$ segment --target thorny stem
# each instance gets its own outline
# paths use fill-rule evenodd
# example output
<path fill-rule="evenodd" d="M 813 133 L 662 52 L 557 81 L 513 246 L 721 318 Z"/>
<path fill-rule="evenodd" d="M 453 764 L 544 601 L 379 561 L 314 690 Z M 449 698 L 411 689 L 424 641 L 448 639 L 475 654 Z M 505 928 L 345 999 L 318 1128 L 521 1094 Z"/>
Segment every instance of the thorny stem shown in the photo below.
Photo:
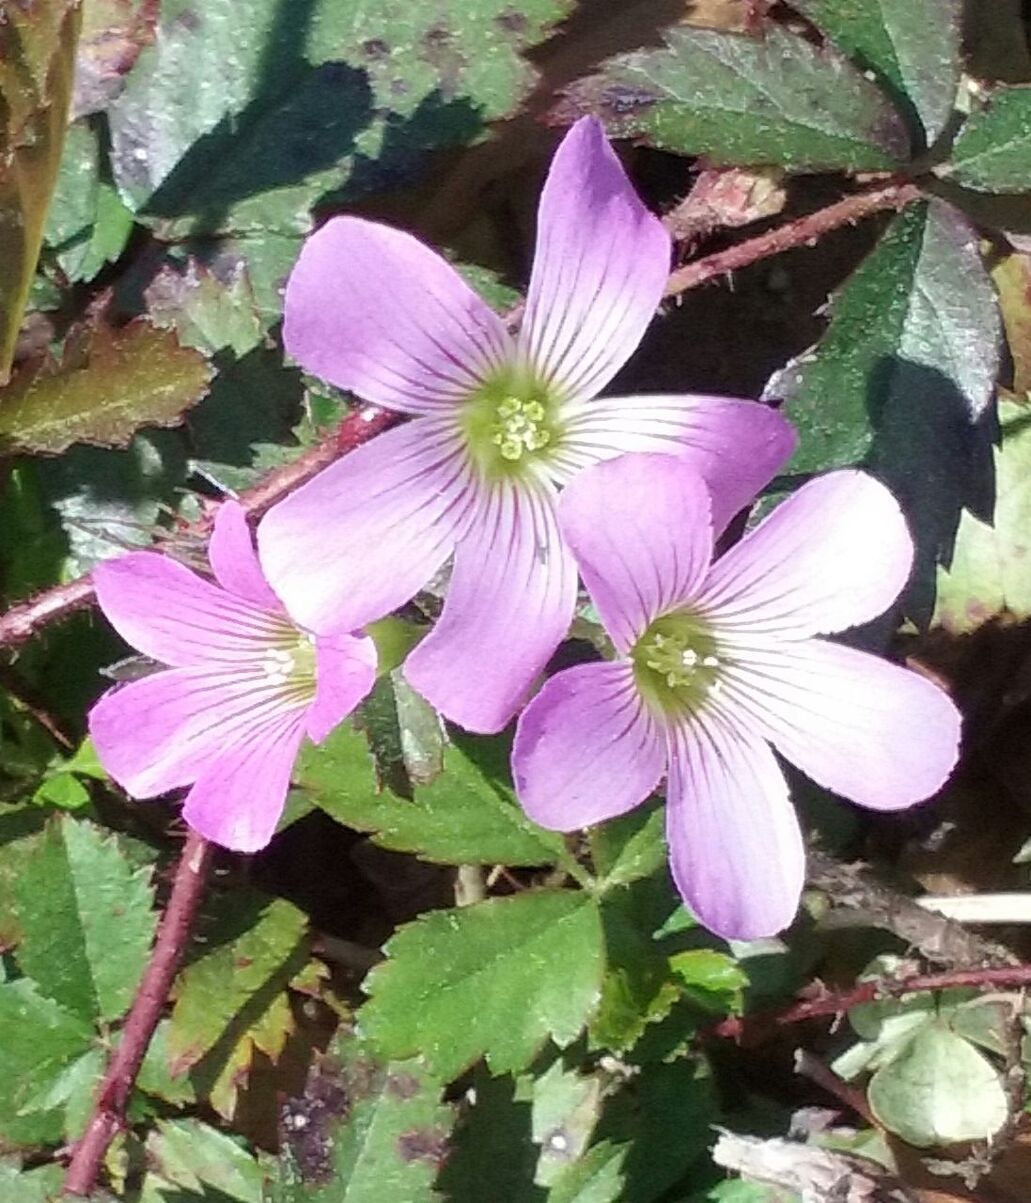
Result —
<path fill-rule="evenodd" d="M 827 207 L 785 223 L 765 233 L 689 263 L 673 271 L 667 283 L 666 296 L 674 296 L 721 276 L 787 250 L 815 244 L 821 237 L 834 230 L 858 221 L 879 211 L 900 210 L 920 199 L 922 194 L 917 185 L 895 181 L 853 194 Z"/>
<path fill-rule="evenodd" d="M 93 1111 L 81 1139 L 75 1146 L 62 1191 L 68 1196 L 86 1196 L 92 1193 L 109 1145 L 125 1124 L 126 1109 L 138 1073 L 166 1003 L 187 946 L 189 935 L 203 894 L 213 856 L 213 845 L 192 830 L 186 838 L 169 898 L 144 975 L 121 1033 L 121 1040 L 111 1058 L 96 1095 Z"/>
<path fill-rule="evenodd" d="M 916 974 L 895 978 L 881 978 L 862 982 L 851 989 L 839 992 L 827 991 L 816 997 L 797 1002 L 779 1011 L 757 1012 L 747 1016 L 730 1016 L 705 1029 L 705 1034 L 752 1044 L 761 1042 L 778 1029 L 811 1019 L 829 1016 L 840 1017 L 853 1007 L 885 998 L 926 991 L 936 991 L 960 987 L 1007 989 L 1017 989 L 1031 986 L 1031 963 L 1013 966 L 997 966 L 950 971 L 933 974 Z"/>

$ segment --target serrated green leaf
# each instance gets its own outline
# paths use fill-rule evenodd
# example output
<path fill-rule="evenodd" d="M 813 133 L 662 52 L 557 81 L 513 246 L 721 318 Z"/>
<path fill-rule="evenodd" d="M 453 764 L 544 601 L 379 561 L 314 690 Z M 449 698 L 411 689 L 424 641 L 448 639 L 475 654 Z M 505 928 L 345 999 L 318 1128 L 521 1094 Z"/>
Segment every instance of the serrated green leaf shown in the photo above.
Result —
<path fill-rule="evenodd" d="M 786 399 L 786 414 L 799 429 L 800 441 L 791 470 L 801 473 L 866 462 L 902 502 L 917 542 L 916 569 L 909 596 L 910 612 L 926 620 L 932 608 L 936 559 L 947 558 L 964 503 L 985 511 L 991 500 L 991 409 L 999 363 L 1001 327 L 995 294 L 979 254 L 976 233 L 952 207 L 937 202 L 914 206 L 894 220 L 876 247 L 832 301 L 830 326 L 820 342 L 771 378 L 764 395 Z"/>
<path fill-rule="evenodd" d="M 605 889 L 626 885 L 652 874 L 665 862 L 667 854 L 665 838 L 665 808 L 660 802 L 637 807 L 628 814 L 595 826 L 590 832 L 591 857 L 595 872 Z"/>
<path fill-rule="evenodd" d="M 951 160 L 938 171 L 975 190 L 994 193 L 1012 193 L 1031 192 L 1031 86 L 1024 85 L 999 89 L 990 95 L 985 106 L 971 115 L 962 128 L 953 146 Z"/>
<path fill-rule="evenodd" d="M 148 284 L 145 293 L 148 314 L 157 326 L 176 329 L 180 344 L 211 355 L 227 347 L 239 359 L 263 342 L 263 329 L 244 262 L 235 263 L 227 279 L 221 279 L 197 258 L 190 256 L 181 271 L 167 263 Z"/>
<path fill-rule="evenodd" d="M 0 394 L 0 447 L 8 451 L 57 454 L 77 442 L 105 446 L 125 446 L 138 427 L 175 425 L 188 407 L 194 404 L 206 393 L 213 371 L 199 353 L 179 345 L 174 335 L 138 319 L 121 329 L 96 326 L 85 345 L 66 350 L 62 364 L 24 367 Z"/>
<path fill-rule="evenodd" d="M 371 998 L 359 1012 L 360 1030 L 387 1056 L 399 1058 L 422 1053 L 433 1073 L 449 1081 L 484 1054 L 494 1073 L 513 1072 L 525 1067 L 548 1036 L 562 1048 L 578 1036 L 599 997 L 604 957 L 600 917 L 594 899 L 579 891 L 532 890 L 515 896 L 494 899 L 458 910 L 434 912 L 401 929 L 385 947 L 389 959 L 371 972 L 364 985 Z"/>
<path fill-rule="evenodd" d="M 867 1095 L 871 1110 L 880 1123 L 918 1148 L 969 1140 L 988 1140 L 1005 1124 L 1008 1112 L 1006 1096 L 1001 1077 L 983 1055 L 939 1020 L 920 1027 L 897 1056 L 877 1071 L 869 1083 Z"/>
<path fill-rule="evenodd" d="M 424 859 L 446 863 L 533 865 L 554 863 L 566 852 L 561 836 L 537 827 L 519 809 L 510 786 L 497 776 L 491 763 L 492 751 L 483 740 L 448 746 L 444 753 L 444 771 L 432 783 L 416 788 L 414 800 L 403 799 L 387 790 L 377 793 L 366 739 L 348 725 L 339 728 L 321 745 L 304 749 L 294 776 L 300 790 L 336 819 L 360 831 L 372 831 L 376 843 L 391 850 L 414 852 Z"/>
<path fill-rule="evenodd" d="M 62 1135 L 65 1142 L 73 1142 L 81 1137 L 94 1107 L 97 1086 L 102 1078 L 107 1059 L 104 1049 L 96 1047 L 89 1049 L 63 1069 L 54 1079 L 45 1082 L 41 1090 L 25 1098 L 21 1109 L 22 1113 L 50 1113 L 58 1109 L 63 1116 Z"/>
<path fill-rule="evenodd" d="M 961 3 L 957 0 L 793 0 L 793 4 L 863 70 L 872 70 L 900 108 L 910 109 L 925 133 L 929 145 L 940 135 L 954 107 L 960 76 Z"/>
<path fill-rule="evenodd" d="M 11 948 L 22 938 L 17 905 L 17 887 L 25 869 L 25 864 L 32 851 L 41 840 L 44 823 L 44 814 L 38 807 L 22 805 L 16 806 L 0 806 L 0 947 Z M 4 744 L 1 749 L 6 753 L 9 745 Z"/>
<path fill-rule="evenodd" d="M 1031 405 L 999 401 L 1001 443 L 994 451 L 996 500 L 990 524 L 963 510 L 950 565 L 938 570 L 936 606 L 931 625 L 940 625 L 953 634 L 967 633 L 1005 612 L 1022 619 L 1031 616 L 1031 552 L 1029 541 L 1031 523 Z"/>
<path fill-rule="evenodd" d="M 18 905 L 23 938 L 17 954 L 20 965 L 46 995 L 83 1019 L 112 1021 L 128 1008 L 147 961 L 156 922 L 149 870 L 138 870 L 127 861 L 115 840 L 88 822 L 63 816 L 51 820 L 39 845 L 28 858 L 18 886 Z"/>
<path fill-rule="evenodd" d="M 29 7 L 5 5 L 0 30 L 0 260 L 4 267 L 0 282 L 0 382 L 7 381 L 18 332 L 35 271 L 47 210 L 58 172 L 68 112 L 81 12 L 79 0 L 40 0 Z"/>
<path fill-rule="evenodd" d="M 284 992 L 289 982 L 308 960 L 307 925 L 305 914 L 281 898 L 270 902 L 250 893 L 239 892 L 223 899 L 215 927 L 204 934 L 207 950 L 185 968 L 179 978 L 167 1039 L 169 1066 L 173 1077 L 191 1069 L 197 1091 L 209 1094 L 213 1106 L 223 1115 L 232 1114 L 238 1088 L 246 1080 L 255 1048 L 259 1048 L 275 1062 L 294 1023 Z"/>
<path fill-rule="evenodd" d="M 447 1141 L 454 1119 L 454 1110 L 440 1101 L 442 1084 L 429 1075 L 420 1060 L 381 1063 L 350 1032 L 335 1039 L 328 1053 L 311 1074 L 304 1099 L 288 1106 L 287 1115 L 304 1117 L 303 1126 L 285 1122 L 279 1180 L 273 1191 L 274 1203 L 404 1203 L 429 1203 L 440 1198 L 432 1185 L 447 1151 Z"/>
<path fill-rule="evenodd" d="M 144 1190 L 168 1199 L 168 1203 L 187 1202 L 178 1192 L 165 1196 L 162 1187 L 178 1187 L 190 1193 L 188 1200 L 198 1195 L 206 1202 L 210 1187 L 219 1203 L 263 1203 L 265 1176 L 258 1163 L 237 1140 L 196 1119 L 157 1120 L 156 1128 L 147 1137 L 146 1146 L 148 1169 Z"/>
<path fill-rule="evenodd" d="M 748 975 L 734 958 L 717 950 L 700 948 L 686 950 L 673 954 L 669 959 L 670 970 L 687 989 L 692 998 L 701 999 L 713 1006 L 722 1009 L 740 1009 L 742 993 L 749 983 Z"/>
<path fill-rule="evenodd" d="M 0 1080 L 5 1084 L 0 1096 L 0 1136 L 11 1142 L 29 1144 L 63 1140 L 63 1118 L 59 1108 L 35 1112 L 24 1110 L 30 1100 L 39 1098 L 59 1078 L 68 1065 L 76 1061 L 88 1050 L 93 1034 L 93 1025 L 41 994 L 28 978 L 0 985 L 0 1032 L 8 1033 L 8 1037 L 0 1041 Z"/>
<path fill-rule="evenodd" d="M 177 236 L 208 230 L 304 232 L 312 203 L 328 191 L 342 189 L 348 198 L 396 182 L 419 164 L 429 148 L 466 143 L 480 134 L 486 122 L 512 113 L 533 85 L 534 73 L 520 55 L 570 10 L 569 0 L 524 0 L 516 13 L 507 0 L 479 0 L 460 9 L 412 7 L 401 0 L 321 0 L 285 7 L 277 0 L 255 0 L 243 25 L 232 0 L 211 0 L 200 15 L 190 0 L 165 0 L 154 44 L 142 53 L 111 111 L 114 172 L 132 206 Z"/>
<path fill-rule="evenodd" d="M 876 170 L 896 165 L 908 156 L 908 139 L 902 119 L 880 91 L 831 48 L 820 49 L 780 26 L 769 22 L 761 38 L 684 26 L 668 31 L 664 49 L 640 51 L 608 61 L 599 73 L 572 85 L 561 108 L 601 115 L 613 136 L 642 138 L 655 147 L 683 154 L 701 154 L 714 163 L 730 165 L 778 165 L 793 170 Z"/>
<path fill-rule="evenodd" d="M 431 705 L 411 688 L 400 670 L 396 669 L 380 676 L 371 692 L 356 712 L 353 721 L 355 726 L 366 733 L 380 783 L 398 793 L 407 795 L 413 787 L 430 782 L 442 772 L 444 734 L 441 720 Z"/>

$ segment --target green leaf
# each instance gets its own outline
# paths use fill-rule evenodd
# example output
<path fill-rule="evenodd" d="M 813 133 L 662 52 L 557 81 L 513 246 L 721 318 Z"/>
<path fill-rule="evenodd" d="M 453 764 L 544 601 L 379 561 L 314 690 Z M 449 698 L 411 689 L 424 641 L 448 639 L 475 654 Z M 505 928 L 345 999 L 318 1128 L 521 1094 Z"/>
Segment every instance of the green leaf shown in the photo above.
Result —
<path fill-rule="evenodd" d="M 73 1014 L 40 993 L 34 983 L 27 978 L 11 983 L 0 984 L 0 1031 L 9 1034 L 0 1044 L 0 1079 L 5 1084 L 0 1096 L 0 1137 L 15 1143 L 29 1144 L 63 1139 L 63 1119 L 59 1109 L 28 1111 L 25 1106 L 31 1099 L 39 1099 L 71 1063 L 77 1061 L 88 1048 L 93 1035 L 93 1026 L 78 1015 Z"/>
<path fill-rule="evenodd" d="M 198 1091 L 209 1093 L 212 1105 L 223 1115 L 232 1115 L 238 1088 L 246 1081 L 256 1049 L 276 1062 L 294 1023 L 284 989 L 308 959 L 307 924 L 305 914 L 283 899 L 268 901 L 252 893 L 238 892 L 224 898 L 215 926 L 205 933 L 205 952 L 182 970 L 176 989 L 176 998 L 167 1037 L 169 1067 L 173 1078 L 190 1069 Z"/>
<path fill-rule="evenodd" d="M 211 1199 L 215 1203 L 263 1203 L 265 1175 L 258 1163 L 237 1140 L 196 1119 L 158 1120 L 155 1129 L 148 1134 L 146 1144 L 148 1172 L 143 1189 L 144 1197 L 150 1191 L 159 1199 L 167 1199 L 167 1203 L 188 1203 L 200 1195 L 199 1203 L 209 1198 L 207 1187 L 218 1193 Z M 165 1194 L 162 1188 L 177 1187 L 189 1193 L 185 1196 L 177 1192 Z"/>
<path fill-rule="evenodd" d="M 444 737 L 441 720 L 432 706 L 413 690 L 399 670 L 395 669 L 381 676 L 354 716 L 354 725 L 367 734 L 380 781 L 395 791 L 407 795 L 415 785 L 430 783 L 442 770 Z"/>
<path fill-rule="evenodd" d="M 1031 525 L 1031 405 L 1000 401 L 1001 444 L 994 449 L 996 500 L 990 524 L 964 510 L 961 516 L 953 556 L 948 568 L 938 569 L 936 606 L 931 625 L 940 625 L 953 634 L 967 633 L 1005 612 L 1019 618 L 1031 617 L 1031 559 L 1028 536 Z"/>
<path fill-rule="evenodd" d="M 624 1187 L 623 1165 L 627 1151 L 626 1147 L 608 1142 L 602 1142 L 593 1146 L 574 1164 L 568 1167 L 556 1181 L 548 1195 L 548 1203 L 622 1203 Z"/>
<path fill-rule="evenodd" d="M 79 0 L 40 0 L 30 6 L 5 5 L 0 30 L 0 261 L 4 266 L 0 281 L 0 383 L 7 382 L 19 329 L 37 263 L 47 210 L 58 172 L 67 119 L 81 11 Z"/>
<path fill-rule="evenodd" d="M 175 328 L 180 344 L 210 355 L 227 348 L 239 359 L 263 342 L 263 328 L 244 261 L 236 261 L 227 279 L 219 278 L 207 265 L 190 255 L 181 270 L 167 262 L 148 284 L 145 293 L 148 314 L 155 324 L 163 328 Z"/>
<path fill-rule="evenodd" d="M 33 977 L 41 990 L 68 1010 L 88 1020 L 114 1020 L 128 1008 L 147 960 L 156 924 L 149 870 L 138 870 L 127 861 L 115 840 L 90 823 L 63 815 L 49 822 L 43 839 L 28 858 L 18 888 L 19 913 L 23 936 L 17 955 L 23 971 Z"/>
<path fill-rule="evenodd" d="M 514 112 L 533 85 L 534 73 L 520 55 L 570 10 L 569 0 L 523 0 L 516 13 L 508 0 L 478 0 L 459 9 L 413 7 L 398 0 L 312 0 L 304 5 L 254 0 L 243 23 L 233 0 L 211 0 L 200 15 L 191 0 L 165 0 L 154 44 L 143 51 L 110 113 L 114 175 L 133 208 L 175 236 L 214 230 L 304 232 L 312 203 L 333 189 L 350 198 L 404 180 L 432 148 L 464 144 L 480 134 L 486 123 Z"/>
<path fill-rule="evenodd" d="M 562 836 L 538 828 L 521 812 L 507 783 L 498 775 L 499 765 L 486 741 L 468 741 L 444 749 L 444 771 L 432 783 L 416 788 L 414 801 L 376 790 L 367 743 L 351 726 L 343 725 L 321 745 L 304 749 L 294 776 L 300 790 L 335 819 L 358 830 L 372 832 L 376 843 L 392 850 L 417 853 L 423 859 L 445 863 L 536 865 L 555 863 L 566 853 Z"/>
<path fill-rule="evenodd" d="M 1026 85 L 999 89 L 990 95 L 985 107 L 972 114 L 963 126 L 954 144 L 950 162 L 939 169 L 939 173 L 975 190 L 994 193 L 1014 193 L 1031 192 L 1031 86 Z"/>
<path fill-rule="evenodd" d="M 793 4 L 862 69 L 872 71 L 902 111 L 910 110 L 918 126 L 922 125 L 928 145 L 934 142 L 941 133 L 953 109 L 957 93 L 962 62 L 960 53 L 961 7 L 959 0 L 793 0 Z"/>
<path fill-rule="evenodd" d="M 541 1147 L 533 1180 L 539 1185 L 552 1187 L 570 1166 L 579 1160 L 586 1149 L 601 1110 L 603 1083 L 599 1076 L 567 1070 L 558 1059 L 533 1084 L 531 1120 L 532 1140 Z"/>
<path fill-rule="evenodd" d="M 991 507 L 991 427 L 988 421 L 998 369 L 1001 328 L 995 294 L 978 251 L 977 234 L 953 208 L 936 202 L 912 207 L 894 220 L 876 247 L 832 301 L 830 326 L 820 342 L 771 378 L 764 395 L 786 399 L 786 413 L 799 429 L 800 443 L 791 471 L 804 473 L 865 462 L 891 488 L 906 510 L 917 544 L 916 574 L 909 597 L 912 616 L 930 616 L 936 560 L 947 558 L 964 503 L 984 512 Z"/>
<path fill-rule="evenodd" d="M 524 1069 L 548 1036 L 563 1048 L 578 1036 L 599 997 L 604 958 L 600 917 L 593 898 L 580 891 L 531 890 L 515 896 L 494 899 L 458 910 L 434 912 L 401 929 L 384 948 L 390 959 L 372 971 L 364 986 L 372 998 L 358 1013 L 362 1032 L 387 1056 L 400 1058 L 422 1053 L 434 1074 L 449 1081 L 484 1054 L 494 1074 Z"/>
<path fill-rule="evenodd" d="M 473 1086 L 462 1106 L 450 1153 L 440 1176 L 439 1185 L 449 1203 L 482 1203 L 486 1200 L 503 1200 L 507 1203 L 545 1203 L 546 1192 L 532 1183 L 537 1151 L 530 1138 L 531 1103 L 516 1086 L 511 1076 L 491 1077 L 482 1065 L 472 1075 Z"/>
<path fill-rule="evenodd" d="M 715 1010 L 740 1010 L 743 990 L 749 985 L 748 975 L 733 957 L 713 949 L 687 949 L 669 957 L 669 966 L 693 999 L 701 1001 Z"/>
<path fill-rule="evenodd" d="M 0 806 L 0 947 L 11 948 L 20 941 L 22 930 L 18 914 L 17 895 L 19 883 L 25 871 L 25 865 L 33 850 L 43 838 L 44 814 L 36 807 L 23 804 L 16 806 Z M 12 748 L 5 741 L 0 746 L 5 758 Z"/>
<path fill-rule="evenodd" d="M 768 23 L 761 38 L 684 26 L 668 31 L 665 48 L 640 51 L 608 61 L 599 73 L 573 84 L 560 111 L 601 115 L 613 136 L 642 138 L 655 147 L 683 154 L 703 155 L 712 163 L 731 165 L 779 165 L 795 171 L 832 170 L 860 171 L 890 168 L 908 157 L 908 138 L 902 120 L 881 92 L 832 48 L 819 49 L 775 23 Z"/>
<path fill-rule="evenodd" d="M 970 1140 L 988 1140 L 1006 1123 L 1008 1108 L 1001 1076 L 980 1052 L 941 1022 L 937 1021 L 920 1027 L 899 1054 L 875 1073 L 866 1093 L 872 1111 L 879 1122 L 917 1148 Z"/>
<path fill-rule="evenodd" d="M 29 1170 L 23 1170 L 11 1163 L 0 1160 L 0 1198 L 9 1199 L 18 1203 L 51 1203 L 60 1190 L 64 1174 L 63 1166 L 49 1165 Z"/>
<path fill-rule="evenodd" d="M 594 869 L 604 889 L 625 885 L 655 873 L 665 862 L 667 854 L 665 838 L 665 809 L 663 803 L 653 802 L 636 808 L 629 813 L 593 827 L 590 832 L 591 855 Z"/>
<path fill-rule="evenodd" d="M 310 1074 L 304 1098 L 289 1103 L 285 1115 L 279 1180 L 273 1191 L 274 1203 L 413 1203 L 428 1203 L 441 1197 L 433 1189 L 434 1179 L 447 1151 L 447 1141 L 455 1116 L 452 1108 L 440 1103 L 442 1084 L 431 1077 L 420 1060 L 381 1063 L 350 1032 L 336 1038 L 327 1055 Z"/>
<path fill-rule="evenodd" d="M 0 448 L 10 451 L 57 454 L 78 441 L 105 446 L 125 446 L 139 426 L 172 426 L 181 420 L 182 412 L 205 394 L 213 371 L 199 353 L 179 345 L 173 334 L 136 320 L 120 330 L 98 325 L 84 344 L 66 348 L 62 364 L 33 365 L 22 369 L 0 395 Z"/>

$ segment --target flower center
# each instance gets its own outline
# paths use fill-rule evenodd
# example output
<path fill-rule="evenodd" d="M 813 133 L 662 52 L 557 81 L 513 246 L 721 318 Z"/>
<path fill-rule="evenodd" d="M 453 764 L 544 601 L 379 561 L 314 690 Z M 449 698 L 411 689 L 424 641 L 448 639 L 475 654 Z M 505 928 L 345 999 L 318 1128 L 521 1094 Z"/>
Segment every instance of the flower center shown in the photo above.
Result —
<path fill-rule="evenodd" d="M 719 688 L 720 659 L 715 639 L 707 622 L 686 610 L 661 616 L 650 625 L 632 649 L 631 654 L 637 684 L 645 698 L 667 714 L 678 714 L 694 712 L 701 708 L 709 694 Z"/>
<path fill-rule="evenodd" d="M 465 404 L 461 419 L 470 450 L 486 476 L 495 478 L 522 472 L 530 462 L 553 451 L 562 434 L 562 428 L 556 417 L 556 403 L 545 388 L 526 376 L 509 369 L 487 383 Z"/>
<path fill-rule="evenodd" d="M 314 698 L 316 690 L 316 656 L 313 636 L 289 626 L 280 638 L 264 652 L 259 664 L 266 684 L 284 689 L 290 696 L 291 700 L 307 703 Z"/>

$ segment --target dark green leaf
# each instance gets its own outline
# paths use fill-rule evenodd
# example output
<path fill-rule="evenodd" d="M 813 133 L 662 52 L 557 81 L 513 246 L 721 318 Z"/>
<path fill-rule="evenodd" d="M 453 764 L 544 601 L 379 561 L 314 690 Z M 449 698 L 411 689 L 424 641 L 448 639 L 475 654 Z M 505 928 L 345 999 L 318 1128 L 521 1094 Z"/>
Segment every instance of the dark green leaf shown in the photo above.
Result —
<path fill-rule="evenodd" d="M 422 1053 L 434 1074 L 449 1081 L 484 1054 L 493 1072 L 514 1072 L 525 1067 L 548 1036 L 563 1048 L 578 1036 L 598 999 L 604 959 L 600 918 L 594 900 L 584 892 L 534 890 L 510 897 L 493 899 L 464 909 L 430 913 L 399 931 L 385 947 L 389 959 L 371 972 L 365 986 L 372 998 L 360 1011 L 361 1030 L 385 1055 L 400 1058 Z"/>
<path fill-rule="evenodd" d="M 128 1008 L 147 960 L 156 924 L 149 870 L 138 870 L 127 861 L 115 841 L 88 822 L 63 816 L 50 821 L 43 839 L 27 859 L 18 887 L 19 915 L 23 934 L 17 957 L 23 970 L 34 978 L 40 989 L 64 1008 L 88 1020 L 114 1020 Z"/>
<path fill-rule="evenodd" d="M 591 854 L 595 872 L 605 888 L 625 885 L 654 873 L 665 861 L 667 852 L 664 833 L 665 821 L 665 808 L 661 803 L 653 802 L 634 809 L 628 814 L 609 821 L 592 828 L 590 834 Z"/>
<path fill-rule="evenodd" d="M 621 1203 L 624 1198 L 625 1183 L 623 1167 L 627 1151 L 627 1146 L 604 1142 L 592 1146 L 575 1164 L 568 1167 L 555 1182 L 548 1196 L 548 1203 Z"/>
<path fill-rule="evenodd" d="M 570 9 L 569 0 L 527 0 L 515 14 L 507 0 L 479 0 L 454 11 L 364 0 L 311 0 L 283 5 L 279 0 L 254 0 L 243 23 L 233 0 L 212 0 L 200 8 L 189 0 L 165 0 L 154 45 L 143 51 L 111 113 L 114 174 L 132 205 L 177 235 L 213 230 L 303 232 L 313 202 L 328 191 L 344 189 L 349 196 L 396 183 L 419 165 L 427 149 L 469 142 L 489 121 L 512 113 L 533 84 L 534 73 L 519 55 Z"/>
<path fill-rule="evenodd" d="M 925 132 L 928 145 L 940 135 L 954 107 L 962 64 L 960 55 L 961 3 L 957 0 L 793 0 L 793 4 L 863 69 L 872 71 L 900 108 L 910 110 Z"/>
<path fill-rule="evenodd" d="M 954 144 L 950 163 L 938 170 L 968 187 L 984 192 L 1001 193 L 1031 192 L 1031 85 L 999 89 L 990 96 L 985 107 L 972 114 L 962 128 Z"/>
<path fill-rule="evenodd" d="M 570 1167 L 580 1159 L 587 1147 L 601 1110 L 604 1081 L 601 1075 L 582 1073 L 567 1068 L 557 1059 L 544 1073 L 533 1082 L 532 1092 L 531 1135 L 541 1149 L 533 1181 L 542 1186 L 554 1186 Z"/>
<path fill-rule="evenodd" d="M 400 671 L 395 669 L 381 676 L 355 716 L 355 725 L 367 734 L 380 783 L 406 795 L 413 787 L 431 782 L 442 770 L 444 736 L 441 721 L 435 710 L 409 685 Z"/>
<path fill-rule="evenodd" d="M 426 860 L 448 863 L 535 865 L 554 863 L 566 852 L 561 836 L 538 827 L 525 817 L 515 801 L 510 786 L 472 757 L 479 741 L 445 749 L 443 773 L 429 784 L 416 788 L 414 801 L 399 797 L 387 790 L 377 792 L 366 740 L 350 726 L 343 725 L 321 745 L 305 749 L 294 776 L 300 790 L 334 818 L 358 830 L 373 832 L 376 843 L 393 850 L 415 852 Z"/>
<path fill-rule="evenodd" d="M 783 397 L 802 438 L 791 469 L 800 473 L 866 462 L 903 503 L 917 542 L 916 572 L 908 603 L 913 616 L 926 620 L 931 611 L 936 560 L 948 558 L 964 503 L 982 514 L 991 513 L 992 402 L 999 363 L 1000 320 L 994 291 L 978 252 L 977 235 L 952 207 L 934 203 L 913 207 L 896 218 L 874 250 L 832 301 L 830 326 L 820 343 L 775 375 L 766 388 L 767 397 Z"/>
<path fill-rule="evenodd" d="M 665 49 L 641 51 L 609 61 L 599 73 L 573 85 L 561 109 L 575 113 L 591 112 L 603 117 L 612 135 L 644 138 L 651 145 L 678 153 L 705 155 L 710 162 L 732 165 L 774 164 L 794 170 L 840 169 L 854 171 L 887 168 L 907 158 L 909 141 L 902 120 L 880 91 L 831 48 L 820 49 L 772 22 L 760 38 L 683 26 L 669 31 Z"/>
<path fill-rule="evenodd" d="M 280 1176 L 273 1193 L 274 1203 L 414 1203 L 429 1203 L 440 1198 L 432 1184 L 447 1151 L 447 1141 L 454 1118 L 453 1109 L 440 1103 L 441 1083 L 430 1077 L 419 1060 L 388 1063 L 379 1062 L 351 1033 L 336 1038 L 328 1053 L 310 1074 L 304 1098 L 290 1102 L 284 1116 Z"/>
<path fill-rule="evenodd" d="M 157 329 L 141 320 L 118 330 L 98 325 L 86 345 L 66 350 L 62 365 L 24 367 L 0 395 L 0 448 L 55 455 L 78 441 L 107 446 L 125 446 L 139 426 L 172 426 L 181 420 L 182 412 L 204 395 L 213 370 L 199 353 L 179 345 L 173 334 Z"/>

